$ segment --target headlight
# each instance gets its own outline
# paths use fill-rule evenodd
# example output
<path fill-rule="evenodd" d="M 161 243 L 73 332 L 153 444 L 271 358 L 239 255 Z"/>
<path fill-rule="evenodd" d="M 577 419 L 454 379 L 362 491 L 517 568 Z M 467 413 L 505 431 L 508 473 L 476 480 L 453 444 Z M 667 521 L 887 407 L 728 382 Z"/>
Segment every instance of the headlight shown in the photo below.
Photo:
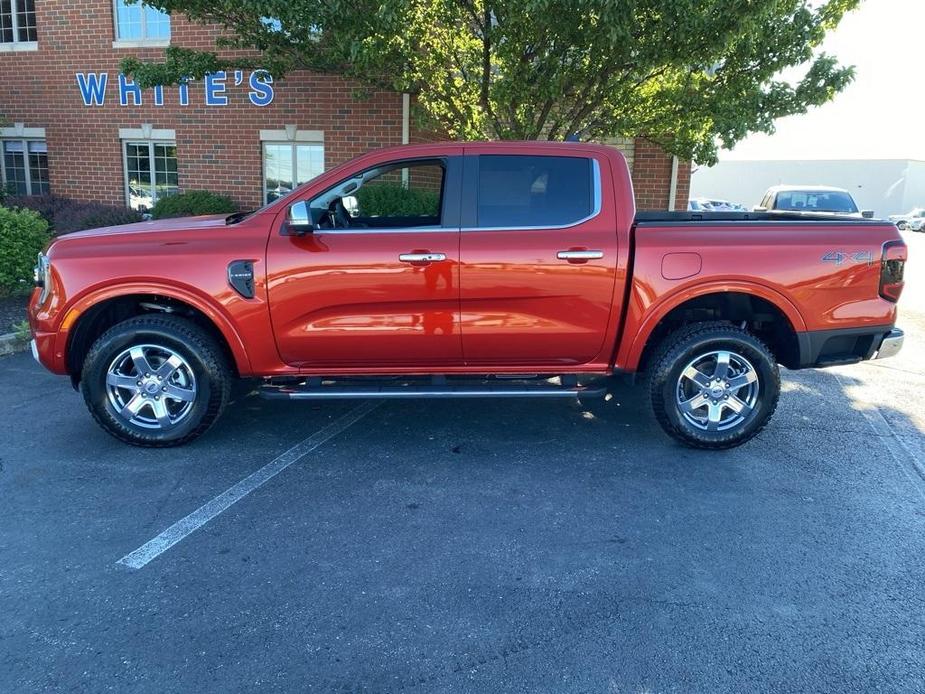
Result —
<path fill-rule="evenodd" d="M 51 269 L 48 257 L 40 253 L 38 257 L 37 263 L 34 269 L 34 281 L 36 286 L 42 289 L 39 301 L 44 302 L 48 295 L 51 285 Z"/>

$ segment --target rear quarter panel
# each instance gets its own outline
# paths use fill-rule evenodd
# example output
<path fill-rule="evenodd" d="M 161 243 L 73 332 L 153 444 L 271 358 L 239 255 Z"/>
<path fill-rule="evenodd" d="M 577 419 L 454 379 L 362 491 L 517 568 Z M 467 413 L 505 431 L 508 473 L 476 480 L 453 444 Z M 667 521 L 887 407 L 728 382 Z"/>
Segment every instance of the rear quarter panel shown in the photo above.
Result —
<path fill-rule="evenodd" d="M 623 335 L 615 362 L 616 369 L 636 370 L 650 332 L 671 309 L 694 297 L 717 292 L 742 292 L 757 295 L 773 303 L 787 316 L 796 332 L 893 324 L 896 318 L 896 304 L 880 298 L 878 292 L 882 245 L 887 241 L 901 238 L 892 224 L 849 224 L 818 222 L 747 222 L 645 225 L 636 227 L 633 278 L 628 300 Z M 674 253 L 695 253 L 702 259 L 699 273 L 680 279 L 668 279 L 663 273 L 664 257 Z"/>

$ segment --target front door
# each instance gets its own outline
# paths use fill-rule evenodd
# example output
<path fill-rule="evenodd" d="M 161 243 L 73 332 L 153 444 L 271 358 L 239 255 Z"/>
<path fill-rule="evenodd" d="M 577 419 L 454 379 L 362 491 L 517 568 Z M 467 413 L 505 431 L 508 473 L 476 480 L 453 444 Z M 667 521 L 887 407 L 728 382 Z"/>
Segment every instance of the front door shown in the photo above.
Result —
<path fill-rule="evenodd" d="M 433 367 L 462 364 L 459 328 L 459 266 L 458 197 L 460 158 L 450 157 L 406 162 L 389 162 L 352 174 L 309 201 L 319 223 L 313 234 L 287 235 L 284 220 L 270 236 L 267 252 L 270 313 L 282 361 L 305 369 Z"/>
<path fill-rule="evenodd" d="M 465 176 L 460 256 L 461 326 L 466 365 L 499 366 L 540 366 L 569 368 L 603 358 L 614 293 L 618 243 L 607 160 L 573 150 L 550 157 L 548 150 L 531 153 L 479 153 L 478 146 L 466 149 Z"/>

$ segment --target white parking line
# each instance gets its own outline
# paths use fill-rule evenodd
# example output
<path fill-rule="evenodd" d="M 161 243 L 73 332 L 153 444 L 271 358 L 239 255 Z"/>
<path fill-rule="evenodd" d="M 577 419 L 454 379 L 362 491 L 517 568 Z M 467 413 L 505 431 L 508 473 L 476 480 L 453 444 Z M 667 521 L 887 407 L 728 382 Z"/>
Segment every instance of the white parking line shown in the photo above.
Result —
<path fill-rule="evenodd" d="M 919 495 L 925 500 L 925 467 L 914 450 L 898 435 L 881 411 L 876 405 L 872 405 L 868 408 L 863 408 L 859 410 L 875 434 L 880 437 L 891 456 L 906 476 L 912 483 Z M 837 372 L 832 372 L 844 391 L 848 391 L 849 385 Z"/>
<path fill-rule="evenodd" d="M 366 401 L 285 452 L 272 461 L 174 524 L 146 543 L 120 559 L 115 563 L 134 569 L 139 569 L 242 499 L 294 463 L 355 423 L 375 409 L 380 402 Z"/>

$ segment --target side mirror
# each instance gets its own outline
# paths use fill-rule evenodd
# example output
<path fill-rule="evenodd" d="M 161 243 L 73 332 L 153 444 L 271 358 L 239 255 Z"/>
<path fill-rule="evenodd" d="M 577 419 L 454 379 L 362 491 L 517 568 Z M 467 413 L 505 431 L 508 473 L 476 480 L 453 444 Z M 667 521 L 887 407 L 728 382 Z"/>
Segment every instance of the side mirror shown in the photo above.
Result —
<path fill-rule="evenodd" d="M 872 210 L 865 210 L 861 212 L 862 217 L 866 219 L 872 219 L 874 216 L 874 211 Z"/>
<path fill-rule="evenodd" d="M 760 206 L 754 206 L 752 209 L 753 212 L 766 212 L 768 211 L 766 207 L 762 206 L 758 205 Z"/>
<path fill-rule="evenodd" d="M 317 228 L 317 225 L 312 218 L 310 207 L 306 201 L 299 201 L 294 203 L 289 207 L 287 215 L 287 224 L 290 231 L 298 235 L 302 235 L 314 232 Z"/>

